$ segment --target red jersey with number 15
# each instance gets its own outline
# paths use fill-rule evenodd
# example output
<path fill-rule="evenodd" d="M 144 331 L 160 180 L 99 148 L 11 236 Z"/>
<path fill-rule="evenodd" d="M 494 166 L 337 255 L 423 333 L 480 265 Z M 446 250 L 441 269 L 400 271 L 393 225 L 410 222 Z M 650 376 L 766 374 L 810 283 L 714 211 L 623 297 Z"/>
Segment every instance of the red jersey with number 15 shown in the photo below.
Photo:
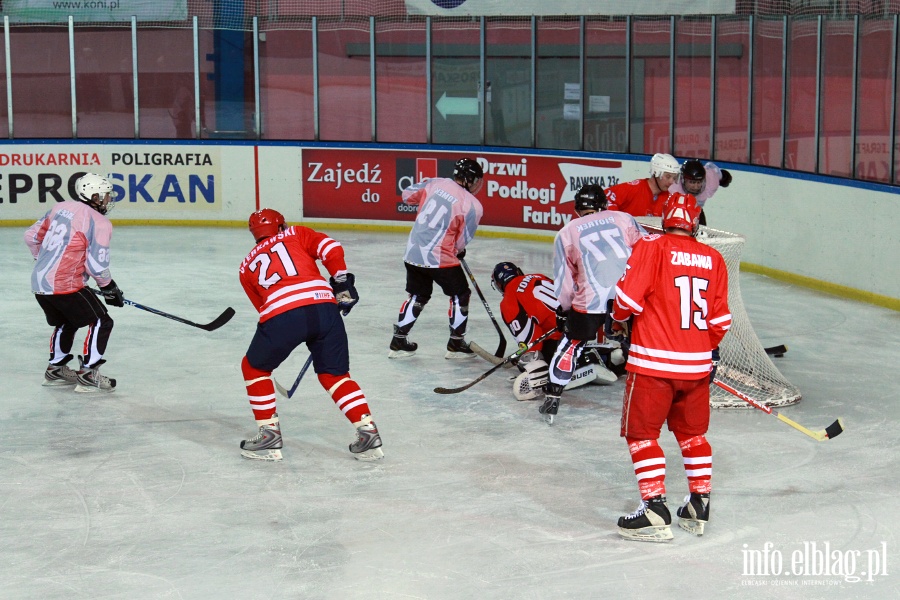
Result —
<path fill-rule="evenodd" d="M 332 289 L 319 270 L 315 261 L 319 260 L 333 277 L 347 272 L 343 249 L 340 243 L 323 233 L 301 226 L 291 226 L 285 230 L 259 243 L 242 262 L 239 273 L 240 281 L 248 297 L 260 315 L 259 321 L 263 322 L 277 315 L 300 306 L 319 303 L 337 303 Z"/>
<path fill-rule="evenodd" d="M 731 324 L 731 316 L 727 301 L 728 293 L 727 269 L 724 260 L 718 251 L 688 236 L 668 234 L 645 236 L 633 247 L 626 271 L 617 286 L 612 318 L 622 322 L 635 315 L 626 370 L 632 372 L 669 379 L 694 380 L 707 377 L 711 369 L 711 351 L 718 346 Z"/>

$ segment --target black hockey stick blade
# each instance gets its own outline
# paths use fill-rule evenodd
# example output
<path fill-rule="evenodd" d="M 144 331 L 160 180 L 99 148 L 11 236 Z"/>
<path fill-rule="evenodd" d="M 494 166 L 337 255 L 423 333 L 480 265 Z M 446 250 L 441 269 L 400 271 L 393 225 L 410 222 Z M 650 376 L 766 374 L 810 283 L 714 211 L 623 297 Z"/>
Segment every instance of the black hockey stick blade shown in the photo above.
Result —
<path fill-rule="evenodd" d="M 234 309 L 228 306 L 218 317 L 208 324 L 198 326 L 203 330 L 210 331 L 216 330 L 224 325 L 232 319 L 236 313 Z"/>
<path fill-rule="evenodd" d="M 787 346 L 783 344 L 765 348 L 766 354 L 771 355 L 775 357 L 783 357 L 788 350 Z"/>
<path fill-rule="evenodd" d="M 842 420 L 839 418 L 833 423 L 825 428 L 825 433 L 828 438 L 831 439 L 842 433 L 844 429 Z"/>
<path fill-rule="evenodd" d="M 281 385 L 277 380 L 273 379 L 276 389 L 283 397 L 290 398 L 293 396 L 302 379 L 312 362 L 313 358 L 311 354 L 307 359 L 301 370 L 295 380 L 289 391 Z"/>

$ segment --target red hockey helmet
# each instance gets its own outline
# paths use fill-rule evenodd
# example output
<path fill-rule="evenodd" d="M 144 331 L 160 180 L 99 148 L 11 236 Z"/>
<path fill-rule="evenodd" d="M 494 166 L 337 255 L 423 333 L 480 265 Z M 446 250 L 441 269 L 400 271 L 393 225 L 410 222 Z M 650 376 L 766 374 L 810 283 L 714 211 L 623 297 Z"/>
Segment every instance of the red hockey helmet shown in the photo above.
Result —
<path fill-rule="evenodd" d="M 699 221 L 701 209 L 697 204 L 696 198 L 691 194 L 674 193 L 666 201 L 663 212 L 662 225 L 663 229 L 674 228 L 680 229 L 686 231 L 692 235 L 695 235 L 699 227 Z"/>
<path fill-rule="evenodd" d="M 249 220 L 249 230 L 257 242 L 269 237 L 276 235 L 285 224 L 284 216 L 279 212 L 273 209 L 265 208 L 257 211 L 251 214 Z"/>

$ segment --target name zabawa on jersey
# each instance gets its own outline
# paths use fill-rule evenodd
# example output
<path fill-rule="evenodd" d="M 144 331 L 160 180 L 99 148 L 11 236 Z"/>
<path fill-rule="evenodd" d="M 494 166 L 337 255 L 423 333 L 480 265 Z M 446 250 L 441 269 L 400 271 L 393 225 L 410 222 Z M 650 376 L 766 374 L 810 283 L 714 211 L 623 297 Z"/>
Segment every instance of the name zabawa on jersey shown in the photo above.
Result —
<path fill-rule="evenodd" d="M 112 153 L 111 157 L 113 165 L 156 166 L 197 166 L 214 165 L 209 153 L 152 153 L 146 152 L 144 153 Z"/>
<path fill-rule="evenodd" d="M 702 255 L 677 251 L 671 251 L 672 258 L 671 260 L 671 264 L 697 267 L 709 270 L 712 270 L 712 258 L 708 255 Z"/>

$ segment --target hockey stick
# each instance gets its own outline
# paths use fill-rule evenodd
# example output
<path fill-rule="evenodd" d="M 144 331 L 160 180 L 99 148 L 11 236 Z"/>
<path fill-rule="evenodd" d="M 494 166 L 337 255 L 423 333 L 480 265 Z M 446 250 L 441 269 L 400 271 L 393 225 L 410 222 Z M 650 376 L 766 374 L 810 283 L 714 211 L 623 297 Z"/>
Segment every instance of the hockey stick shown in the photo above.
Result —
<path fill-rule="evenodd" d="M 307 359 L 305 363 L 294 382 L 290 390 L 286 389 L 273 378 L 273 381 L 278 392 L 283 396 L 287 398 L 291 398 L 296 390 L 299 384 L 312 362 L 312 354 Z"/>
<path fill-rule="evenodd" d="M 470 388 L 484 379 L 514 359 L 531 350 L 536 345 L 557 331 L 557 329 L 553 328 L 541 336 L 532 344 L 526 347 L 521 347 L 515 352 L 471 382 L 463 386 L 455 388 L 448 388 L 440 387 L 434 388 L 434 392 L 440 394 L 453 394 L 458 393 Z"/>
<path fill-rule="evenodd" d="M 199 324 L 148 306 L 143 305 L 123 297 L 124 304 L 142 310 L 167 318 L 171 319 L 184 324 L 202 329 L 206 331 L 213 331 L 225 325 L 235 314 L 234 308 L 229 307 L 215 319 L 209 323 L 205 324 Z M 99 290 L 88 287 L 92 292 L 100 297 L 104 294 Z"/>
<path fill-rule="evenodd" d="M 843 424 L 840 418 L 823 430 L 819 431 L 812 431 L 779 413 L 775 410 L 746 395 L 727 384 L 726 384 L 715 378 L 714 383 L 721 388 L 757 408 L 776 417 L 783 422 L 820 442 L 833 438 L 843 432 Z"/>
<path fill-rule="evenodd" d="M 764 349 L 767 355 L 771 355 L 777 357 L 782 357 L 786 353 L 788 349 L 785 345 L 781 344 L 776 346 L 768 347 Z"/>
<path fill-rule="evenodd" d="M 505 354 L 507 343 L 505 336 L 493 314 L 490 307 L 466 262 L 463 258 L 459 258 L 460 263 L 466 273 L 471 281 L 491 320 L 500 337 L 500 343 L 494 355 L 497 357 L 501 357 Z"/>

